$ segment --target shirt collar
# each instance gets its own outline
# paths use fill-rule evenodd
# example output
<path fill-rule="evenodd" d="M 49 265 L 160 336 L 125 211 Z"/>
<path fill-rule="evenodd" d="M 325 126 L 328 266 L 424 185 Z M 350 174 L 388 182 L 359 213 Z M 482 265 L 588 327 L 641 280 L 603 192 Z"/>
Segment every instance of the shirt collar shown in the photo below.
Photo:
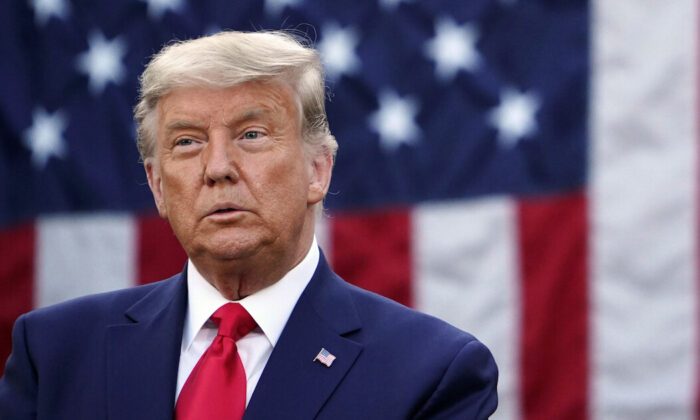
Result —
<path fill-rule="evenodd" d="M 299 297 L 309 282 L 315 271 L 319 260 L 319 251 L 315 236 L 311 246 L 303 260 L 277 282 L 261 290 L 238 301 L 250 314 L 269 341 L 271 345 L 275 346 Z M 188 259 L 187 272 L 188 306 L 183 334 L 183 349 L 187 349 L 213 313 L 219 308 L 230 301 L 221 295 L 217 289 L 204 279 L 192 262 Z"/>

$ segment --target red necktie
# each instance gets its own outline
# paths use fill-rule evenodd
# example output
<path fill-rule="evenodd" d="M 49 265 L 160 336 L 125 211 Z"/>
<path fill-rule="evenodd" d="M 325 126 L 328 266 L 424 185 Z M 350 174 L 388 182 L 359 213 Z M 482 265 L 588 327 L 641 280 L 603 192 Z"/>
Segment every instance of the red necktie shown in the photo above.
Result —
<path fill-rule="evenodd" d="M 196 420 L 241 419 L 245 410 L 246 398 L 246 375 L 240 358 L 237 351 L 236 341 L 250 332 L 257 325 L 249 314 L 239 303 L 227 303 L 216 311 L 211 317 L 211 321 L 218 325 L 218 333 L 213 342 L 200 359 L 185 383 L 176 404 L 175 416 L 177 420 Z"/>

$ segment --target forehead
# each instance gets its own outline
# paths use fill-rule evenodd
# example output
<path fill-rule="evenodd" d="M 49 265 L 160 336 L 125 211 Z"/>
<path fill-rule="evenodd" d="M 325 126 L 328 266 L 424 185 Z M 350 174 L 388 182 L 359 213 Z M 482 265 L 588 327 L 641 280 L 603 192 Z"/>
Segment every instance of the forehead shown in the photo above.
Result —
<path fill-rule="evenodd" d="M 188 87 L 176 88 L 159 100 L 157 105 L 159 125 L 167 124 L 181 119 L 194 120 L 210 123 L 216 118 L 215 122 L 230 122 L 237 119 L 265 117 L 288 120 L 283 123 L 295 124 L 299 113 L 295 98 L 291 88 L 286 83 L 275 81 L 251 81 L 225 88 L 203 87 Z"/>

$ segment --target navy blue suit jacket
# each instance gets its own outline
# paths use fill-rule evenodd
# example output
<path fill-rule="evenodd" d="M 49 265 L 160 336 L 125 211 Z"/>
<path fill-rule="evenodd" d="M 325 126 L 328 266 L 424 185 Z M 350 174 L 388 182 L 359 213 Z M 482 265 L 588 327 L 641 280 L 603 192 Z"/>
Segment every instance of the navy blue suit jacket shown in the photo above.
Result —
<path fill-rule="evenodd" d="M 488 349 L 473 337 L 445 323 L 348 284 L 333 273 L 322 256 L 318 268 L 294 309 L 266 366 L 243 419 L 329 419 L 377 420 L 402 419 L 486 419 L 496 408 L 497 367 Z M 13 349 L 0 384 L 0 420 L 44 419 L 104 419 L 145 420 L 172 419 L 183 324 L 187 305 L 186 271 L 166 280 L 145 286 L 81 298 L 25 314 L 17 320 L 13 333 Z M 329 368 L 313 360 L 322 347 L 337 358 Z"/>

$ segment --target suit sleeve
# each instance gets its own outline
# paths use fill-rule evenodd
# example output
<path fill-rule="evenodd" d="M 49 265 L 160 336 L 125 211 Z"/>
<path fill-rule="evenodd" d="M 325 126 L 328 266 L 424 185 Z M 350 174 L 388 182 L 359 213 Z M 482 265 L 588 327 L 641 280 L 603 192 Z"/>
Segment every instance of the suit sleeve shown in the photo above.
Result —
<path fill-rule="evenodd" d="M 6 363 L 4 375 L 0 380 L 0 419 L 27 420 L 36 418 L 37 375 L 29 355 L 26 338 L 25 315 L 17 320 L 13 329 L 12 340 L 12 352 Z"/>
<path fill-rule="evenodd" d="M 497 388 L 498 370 L 495 362 L 490 352 L 483 344 L 476 340 L 472 340 L 462 347 L 448 367 L 433 393 L 416 415 L 414 419 L 429 419 L 433 420 L 448 419 L 452 420 L 457 419 L 487 419 L 497 408 Z"/>

